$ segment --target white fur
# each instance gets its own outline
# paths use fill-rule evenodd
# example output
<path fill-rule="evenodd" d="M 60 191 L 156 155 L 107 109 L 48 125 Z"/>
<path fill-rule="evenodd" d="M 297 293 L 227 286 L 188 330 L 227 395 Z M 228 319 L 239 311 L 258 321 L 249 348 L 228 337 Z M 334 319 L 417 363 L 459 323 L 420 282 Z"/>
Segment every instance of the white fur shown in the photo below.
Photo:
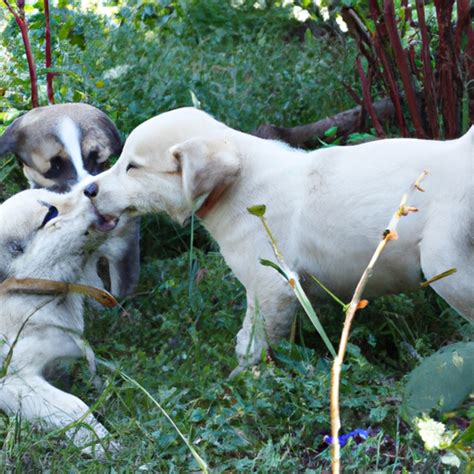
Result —
<path fill-rule="evenodd" d="M 44 369 L 60 360 L 86 356 L 94 369 L 93 351 L 81 340 L 84 327 L 82 297 L 74 294 L 56 296 L 7 292 L 0 287 L 0 409 L 49 430 L 62 429 L 75 422 L 82 420 L 78 425 L 66 430 L 66 435 L 79 447 L 100 457 L 104 455 L 104 448 L 116 448 L 115 444 L 104 440 L 109 434 L 90 412 L 90 408 L 80 399 L 53 386 L 43 377 Z M 85 265 L 93 248 L 103 241 L 91 228 L 96 216 L 90 203 L 79 193 L 61 195 L 42 190 L 28 190 L 14 196 L 0 206 L 0 273 L 5 278 L 39 278 L 69 282 L 78 282 L 83 275 Z M 41 227 L 49 206 L 56 206 L 60 215 Z"/>
<path fill-rule="evenodd" d="M 58 125 L 58 136 L 62 142 L 67 153 L 71 159 L 75 167 L 78 179 L 78 182 L 82 181 L 90 176 L 88 172 L 84 168 L 80 143 L 80 131 L 78 126 L 72 119 L 67 116 L 63 116 Z"/>
<path fill-rule="evenodd" d="M 228 186 L 215 205 L 203 219 L 203 223 L 217 242 L 226 261 L 246 289 L 248 306 L 243 326 L 237 337 L 237 353 L 241 363 L 258 361 L 261 349 L 271 342 L 287 335 L 297 303 L 289 286 L 274 270 L 260 265 L 259 258 L 275 259 L 266 234 L 257 218 L 248 214 L 246 207 L 264 203 L 267 207 L 266 218 L 288 266 L 304 278 L 304 286 L 316 299 L 325 295 L 307 276 L 312 273 L 336 294 L 347 300 L 351 295 L 402 196 L 413 184 L 422 171 L 428 170 L 429 176 L 422 182 L 426 192 L 414 192 L 408 204 L 419 208 L 419 213 L 402 218 L 398 228 L 399 240 L 390 243 L 377 264 L 364 296 L 369 297 L 418 289 L 423 275 L 430 278 L 452 267 L 457 267 L 457 273 L 431 285 L 443 298 L 466 317 L 474 319 L 473 166 L 474 128 L 459 139 L 446 142 L 410 139 L 388 139 L 355 146 L 336 147 L 309 152 L 292 149 L 278 142 L 263 140 L 234 130 L 195 109 L 185 108 L 162 114 L 143 123 L 132 132 L 116 165 L 96 179 L 100 192 L 93 201 L 102 214 L 117 215 L 128 212 L 146 213 L 164 211 L 181 223 L 188 218 L 195 204 L 220 187 Z M 265 324 L 254 324 L 261 317 Z M 245 357 L 250 348 L 250 359 Z"/>

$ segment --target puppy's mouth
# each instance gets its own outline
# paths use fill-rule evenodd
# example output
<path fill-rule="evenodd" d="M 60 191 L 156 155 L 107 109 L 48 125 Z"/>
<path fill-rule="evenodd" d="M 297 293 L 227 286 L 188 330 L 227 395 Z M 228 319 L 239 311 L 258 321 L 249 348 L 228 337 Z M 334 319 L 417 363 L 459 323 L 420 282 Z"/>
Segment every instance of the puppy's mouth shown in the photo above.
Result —
<path fill-rule="evenodd" d="M 112 230 L 118 225 L 119 217 L 112 216 L 108 215 L 102 215 L 94 208 L 95 213 L 96 217 L 96 221 L 94 222 L 93 227 L 97 230 L 103 232 L 107 232 Z"/>

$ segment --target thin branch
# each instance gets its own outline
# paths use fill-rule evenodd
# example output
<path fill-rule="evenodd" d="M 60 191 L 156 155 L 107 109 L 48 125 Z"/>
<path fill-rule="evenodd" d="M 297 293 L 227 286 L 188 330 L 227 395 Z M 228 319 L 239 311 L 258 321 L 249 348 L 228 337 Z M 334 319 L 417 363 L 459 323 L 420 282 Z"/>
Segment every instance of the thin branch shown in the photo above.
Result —
<path fill-rule="evenodd" d="M 393 0 L 385 0 L 384 5 L 384 14 L 385 22 L 390 40 L 391 45 L 394 51 L 395 60 L 400 72 L 400 76 L 404 87 L 408 107 L 415 129 L 416 136 L 419 138 L 424 138 L 425 134 L 423 128 L 421 117 L 417 106 L 417 102 L 415 90 L 413 86 L 410 74 L 397 28 L 395 17 L 395 13 Z"/>
<path fill-rule="evenodd" d="M 383 46 L 382 39 L 382 29 L 378 23 L 376 22 L 377 33 L 374 38 L 374 45 L 376 52 L 382 63 L 382 72 L 384 76 L 387 89 L 395 109 L 395 111 L 400 130 L 403 137 L 408 137 L 409 134 L 404 119 L 400 100 L 400 96 L 392 68 L 389 61 L 388 56 Z"/>
<path fill-rule="evenodd" d="M 375 111 L 373 103 L 370 94 L 370 85 L 365 74 L 359 57 L 356 60 L 356 65 L 359 76 L 361 80 L 363 98 L 364 100 L 364 104 L 371 119 L 378 136 L 381 138 L 385 137 L 385 134 Z"/>
<path fill-rule="evenodd" d="M 459 83 L 460 81 L 457 69 L 458 66 L 454 51 L 455 47 L 451 22 L 454 4 L 454 0 L 434 0 L 438 24 L 439 42 L 436 59 L 439 76 L 439 95 L 441 99 L 444 125 L 444 138 L 456 138 L 458 135 L 458 119 L 459 107 L 457 99 L 461 88 Z"/>
<path fill-rule="evenodd" d="M 421 51 L 423 66 L 423 79 L 425 99 L 425 104 L 427 119 L 429 125 L 431 138 L 439 139 L 440 133 L 438 122 L 437 103 L 434 77 L 431 65 L 430 46 L 430 40 L 424 14 L 424 0 L 416 0 L 416 6 L 418 15 L 418 19 L 421 36 Z"/>
<path fill-rule="evenodd" d="M 49 0 L 44 0 L 45 29 L 45 65 L 47 69 L 51 67 L 52 63 L 51 46 L 51 34 L 50 21 L 49 4 Z M 54 74 L 48 71 L 46 74 L 48 103 L 50 104 L 54 104 L 54 95 L 53 82 Z"/>
<path fill-rule="evenodd" d="M 340 474 L 340 446 L 338 437 L 341 424 L 340 420 L 339 397 L 340 378 L 341 370 L 347 346 L 352 322 L 358 308 L 364 307 L 368 303 L 361 300 L 362 294 L 372 273 L 374 266 L 388 242 L 397 239 L 396 228 L 401 217 L 405 216 L 410 212 L 417 212 L 416 208 L 407 206 L 408 197 L 411 191 L 420 190 L 420 181 L 426 176 L 427 172 L 425 170 L 411 186 L 409 191 L 403 195 L 399 206 L 389 223 L 367 267 L 363 273 L 358 283 L 351 301 L 348 306 L 346 313 L 344 324 L 337 355 L 333 362 L 331 378 L 330 408 L 331 412 L 332 462 L 332 470 L 333 474 Z"/>
<path fill-rule="evenodd" d="M 473 30 L 469 23 L 471 23 L 469 7 L 469 0 L 457 0 L 457 14 L 458 18 L 457 23 L 455 29 L 455 53 L 456 57 L 459 57 L 461 50 L 461 45 L 462 37 L 465 31 Z"/>
<path fill-rule="evenodd" d="M 28 64 L 31 87 L 31 99 L 32 107 L 34 108 L 39 106 L 36 70 L 35 66 L 28 34 L 28 24 L 25 16 L 24 7 L 24 2 L 17 2 L 19 10 L 18 12 L 13 8 L 8 0 L 2 0 L 8 9 L 13 15 L 21 33 L 25 49 Z"/>

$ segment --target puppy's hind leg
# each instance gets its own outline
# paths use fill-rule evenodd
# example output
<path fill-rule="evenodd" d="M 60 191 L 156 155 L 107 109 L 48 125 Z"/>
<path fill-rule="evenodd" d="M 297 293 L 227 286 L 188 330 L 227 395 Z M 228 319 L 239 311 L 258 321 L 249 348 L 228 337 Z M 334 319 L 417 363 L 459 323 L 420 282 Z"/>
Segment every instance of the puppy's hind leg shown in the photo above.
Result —
<path fill-rule="evenodd" d="M 106 440 L 109 434 L 106 428 L 90 413 L 90 409 L 83 401 L 76 397 L 60 390 L 51 385 L 39 375 L 22 374 L 20 370 L 14 375 L 8 375 L 0 380 L 0 409 L 11 415 L 20 414 L 22 418 L 47 430 L 58 430 L 65 429 L 66 436 L 71 439 L 73 443 L 85 453 L 98 458 L 105 458 L 105 451 L 118 451 L 118 443 Z"/>
<path fill-rule="evenodd" d="M 444 215 L 450 217 L 443 222 L 441 229 L 434 225 L 425 230 L 425 235 L 420 244 L 421 265 L 425 278 L 428 280 L 452 268 L 456 268 L 456 273 L 434 282 L 430 286 L 449 304 L 470 321 L 474 321 L 474 240 L 472 232 L 472 217 L 468 216 L 471 226 L 466 221 L 466 214 L 461 215 L 453 210 Z"/>

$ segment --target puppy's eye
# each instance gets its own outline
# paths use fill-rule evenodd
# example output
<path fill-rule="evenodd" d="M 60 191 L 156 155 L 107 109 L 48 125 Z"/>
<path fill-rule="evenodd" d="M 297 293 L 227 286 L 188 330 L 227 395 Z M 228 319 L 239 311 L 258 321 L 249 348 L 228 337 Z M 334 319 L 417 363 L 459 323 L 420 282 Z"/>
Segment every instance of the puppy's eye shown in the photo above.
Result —
<path fill-rule="evenodd" d="M 65 165 L 64 160 L 59 156 L 54 156 L 50 161 L 50 169 L 43 175 L 48 179 L 55 179 L 62 175 Z"/>
<path fill-rule="evenodd" d="M 127 166 L 126 171 L 126 172 L 130 171 L 132 169 L 136 169 L 140 168 L 136 165 L 131 163 Z"/>
<path fill-rule="evenodd" d="M 7 248 L 10 253 L 15 257 L 23 253 L 24 249 L 22 243 L 18 241 L 11 241 L 7 243 Z"/>
<path fill-rule="evenodd" d="M 41 225 L 40 228 L 44 227 L 49 221 L 57 217 L 59 213 L 56 207 L 54 206 L 50 206 L 46 215 L 45 216 Z"/>

